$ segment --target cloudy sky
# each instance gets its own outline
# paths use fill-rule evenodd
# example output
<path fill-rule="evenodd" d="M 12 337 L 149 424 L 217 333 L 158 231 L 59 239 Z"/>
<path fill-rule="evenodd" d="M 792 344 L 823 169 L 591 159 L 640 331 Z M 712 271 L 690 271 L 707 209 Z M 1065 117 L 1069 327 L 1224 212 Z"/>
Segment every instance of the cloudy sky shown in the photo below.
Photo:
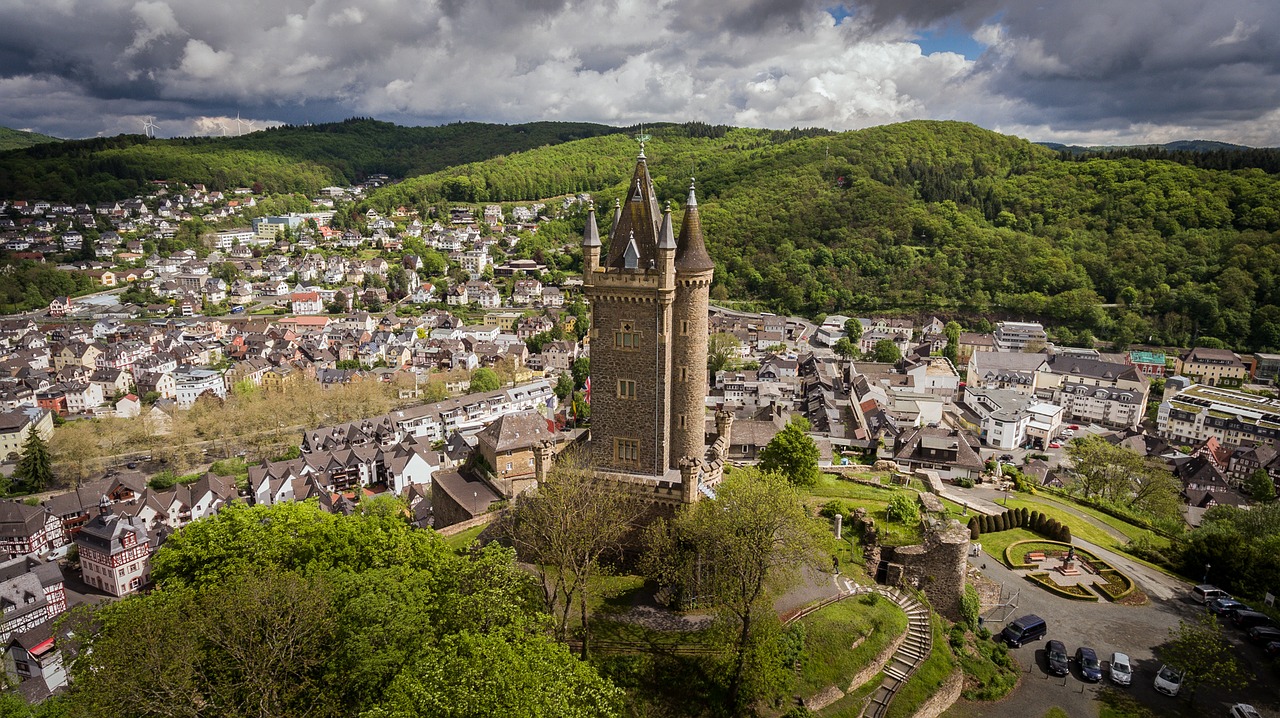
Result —
<path fill-rule="evenodd" d="M 143 118 L 154 116 L 159 136 L 237 133 L 236 114 L 260 127 L 371 116 L 404 124 L 435 124 L 459 119 L 502 122 L 569 120 L 617 124 L 692 120 L 757 127 L 819 126 L 845 130 L 915 118 L 956 119 L 1032 139 L 1087 144 L 1150 142 L 1202 138 L 1260 146 L 1280 146 L 1280 4 L 1272 0 L 1076 0 L 871 0 L 842 4 L 804 0 L 56 0 L 0 0 L 0 124 L 69 138 L 142 131 Z"/>

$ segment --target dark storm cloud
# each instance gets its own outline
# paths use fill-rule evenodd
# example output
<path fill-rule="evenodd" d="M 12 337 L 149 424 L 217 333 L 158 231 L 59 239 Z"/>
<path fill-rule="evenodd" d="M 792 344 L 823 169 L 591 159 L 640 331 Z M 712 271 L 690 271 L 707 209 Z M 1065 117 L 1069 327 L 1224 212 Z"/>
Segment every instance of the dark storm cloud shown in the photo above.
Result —
<path fill-rule="evenodd" d="M 843 5 L 825 0 L 589 0 L 248 0 L 0 0 L 0 124 L 75 136 L 136 130 L 143 116 L 157 115 L 164 135 L 219 132 L 234 115 L 281 122 L 321 121 L 359 114 L 421 122 L 461 119 L 510 122 L 557 119 L 616 123 L 692 119 L 752 126 L 823 125 L 840 130 L 919 117 L 961 119 L 1039 139 L 1070 139 L 1081 132 L 1100 142 L 1192 133 L 1217 139 L 1280 144 L 1280 22 L 1280 5 L 1241 0 L 1127 0 L 1029 4 L 1007 0 L 877 0 Z M 948 54 L 943 36 L 971 33 L 987 50 Z M 916 39 L 933 37 L 925 53 Z"/>

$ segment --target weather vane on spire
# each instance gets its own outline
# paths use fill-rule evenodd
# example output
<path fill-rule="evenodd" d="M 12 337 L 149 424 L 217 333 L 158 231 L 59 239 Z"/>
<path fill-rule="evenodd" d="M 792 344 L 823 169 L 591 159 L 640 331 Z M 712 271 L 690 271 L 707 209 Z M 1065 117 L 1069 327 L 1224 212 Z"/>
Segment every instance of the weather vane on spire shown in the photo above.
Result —
<path fill-rule="evenodd" d="M 639 157 L 644 158 L 645 143 L 651 139 L 649 135 L 645 133 L 643 123 L 640 125 L 640 133 L 634 137 L 639 142 L 640 148 L 640 152 Z"/>

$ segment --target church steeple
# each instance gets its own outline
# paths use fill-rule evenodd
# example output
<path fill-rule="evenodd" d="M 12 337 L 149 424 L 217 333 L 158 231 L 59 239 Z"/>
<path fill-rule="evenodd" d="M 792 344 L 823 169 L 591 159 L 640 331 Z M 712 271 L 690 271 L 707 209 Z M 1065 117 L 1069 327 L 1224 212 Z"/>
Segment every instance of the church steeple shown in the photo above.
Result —
<path fill-rule="evenodd" d="M 685 209 L 685 214 L 677 244 L 675 266 L 678 273 L 690 273 L 712 270 L 716 267 L 706 250 L 701 226 L 693 180 L 692 177 Z"/>

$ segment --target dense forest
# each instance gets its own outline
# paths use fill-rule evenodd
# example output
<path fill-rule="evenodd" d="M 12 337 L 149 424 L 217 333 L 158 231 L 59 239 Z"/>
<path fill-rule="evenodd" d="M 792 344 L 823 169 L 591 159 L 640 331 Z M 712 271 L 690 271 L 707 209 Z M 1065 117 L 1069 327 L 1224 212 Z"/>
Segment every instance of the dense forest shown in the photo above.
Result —
<path fill-rule="evenodd" d="M 0 197 L 93 202 L 134 196 L 148 181 L 160 179 L 202 183 L 219 190 L 259 183 L 266 191 L 314 193 L 326 185 L 355 183 L 376 172 L 398 178 L 431 172 L 459 164 L 563 142 L 623 131 L 618 128 L 586 123 L 541 122 L 518 125 L 459 123 L 435 127 L 405 127 L 368 119 L 352 119 L 343 122 L 304 126 L 283 126 L 234 137 L 206 137 L 165 140 L 132 135 L 44 144 L 0 154 Z"/>
<path fill-rule="evenodd" d="M 807 130 L 787 133 L 690 125 L 656 128 L 645 152 L 660 197 L 682 203 L 691 173 L 696 175 L 702 219 L 717 268 L 713 297 L 723 300 L 759 299 L 781 312 L 810 314 L 901 311 L 1036 318 L 1048 322 L 1067 343 L 1096 336 L 1123 345 L 1135 342 L 1220 345 L 1260 349 L 1280 346 L 1280 179 L 1260 169 L 1210 170 L 1166 160 L 1127 157 L 1064 159 L 1051 149 L 960 122 L 915 121 L 838 134 Z M 590 190 L 604 204 L 622 195 L 637 149 L 627 136 L 610 135 L 461 166 L 384 188 L 367 199 L 375 207 L 412 204 L 424 207 L 443 201 L 517 201 Z M 580 216 L 560 221 L 580 228 Z"/>
<path fill-rule="evenodd" d="M 27 131 L 10 129 L 5 127 L 0 127 L 0 151 L 26 148 L 40 144 L 58 142 L 63 141 L 58 138 Z"/>

